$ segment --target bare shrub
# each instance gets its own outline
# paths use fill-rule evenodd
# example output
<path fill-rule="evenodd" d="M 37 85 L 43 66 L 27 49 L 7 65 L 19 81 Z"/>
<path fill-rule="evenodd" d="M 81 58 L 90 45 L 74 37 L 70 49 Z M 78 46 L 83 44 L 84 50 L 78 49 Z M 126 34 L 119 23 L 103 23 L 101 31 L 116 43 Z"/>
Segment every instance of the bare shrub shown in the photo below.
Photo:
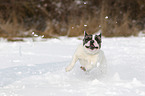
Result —
<path fill-rule="evenodd" d="M 139 31 L 144 30 L 145 15 L 145 1 L 143 0 L 0 0 L 0 36 L 7 37 L 23 37 L 32 36 L 31 32 L 28 30 L 32 30 L 35 32 L 39 35 L 43 35 L 47 38 L 61 36 L 79 36 L 83 34 L 83 31 L 87 31 L 90 34 L 97 32 L 99 30 L 101 30 L 103 35 L 107 37 L 120 36 L 124 36 L 137 35 Z"/>

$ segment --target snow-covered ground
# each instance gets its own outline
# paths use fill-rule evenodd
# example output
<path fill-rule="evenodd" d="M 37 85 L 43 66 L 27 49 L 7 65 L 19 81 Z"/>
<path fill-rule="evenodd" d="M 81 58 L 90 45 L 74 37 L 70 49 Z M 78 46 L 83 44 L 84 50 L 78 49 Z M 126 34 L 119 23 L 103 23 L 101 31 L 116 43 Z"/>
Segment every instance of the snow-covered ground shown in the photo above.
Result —
<path fill-rule="evenodd" d="M 65 68 L 69 63 L 74 52 L 76 48 L 82 41 L 76 38 L 70 38 L 62 37 L 59 39 L 49 39 L 45 41 L 41 41 L 33 42 L 29 40 L 25 42 L 7 42 L 1 39 L 0 44 L 0 96 L 145 96 L 145 37 L 131 37 L 125 38 L 121 37 L 117 38 L 103 38 L 102 50 L 103 50 L 106 56 L 108 64 L 108 72 L 106 76 L 101 78 L 95 77 L 88 73 L 88 74 L 84 73 L 80 68 L 79 61 L 71 72 L 65 72 Z"/>

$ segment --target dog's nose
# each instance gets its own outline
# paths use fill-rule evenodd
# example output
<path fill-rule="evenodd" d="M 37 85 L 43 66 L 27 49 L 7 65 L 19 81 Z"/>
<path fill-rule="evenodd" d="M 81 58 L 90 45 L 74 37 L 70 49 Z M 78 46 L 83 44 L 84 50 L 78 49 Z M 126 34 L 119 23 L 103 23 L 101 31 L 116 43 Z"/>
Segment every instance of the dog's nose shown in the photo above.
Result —
<path fill-rule="evenodd" d="M 93 44 L 94 42 L 94 40 L 91 40 L 90 43 Z"/>

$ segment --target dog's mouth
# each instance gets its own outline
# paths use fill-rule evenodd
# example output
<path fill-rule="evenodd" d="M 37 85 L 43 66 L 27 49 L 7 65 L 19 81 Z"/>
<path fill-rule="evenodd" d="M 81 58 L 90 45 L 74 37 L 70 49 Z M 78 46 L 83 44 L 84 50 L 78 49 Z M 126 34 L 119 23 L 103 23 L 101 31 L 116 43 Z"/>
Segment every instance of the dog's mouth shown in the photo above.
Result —
<path fill-rule="evenodd" d="M 84 47 L 88 48 L 92 50 L 97 49 L 99 48 L 94 46 L 95 45 L 91 45 L 90 46 L 86 46 Z"/>

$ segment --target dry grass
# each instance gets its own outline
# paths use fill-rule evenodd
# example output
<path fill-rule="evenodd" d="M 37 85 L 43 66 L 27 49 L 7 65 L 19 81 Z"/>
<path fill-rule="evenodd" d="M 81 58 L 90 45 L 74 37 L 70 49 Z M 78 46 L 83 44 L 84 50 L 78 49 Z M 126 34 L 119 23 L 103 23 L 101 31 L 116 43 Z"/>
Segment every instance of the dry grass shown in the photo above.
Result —
<path fill-rule="evenodd" d="M 101 28 L 103 35 L 107 37 L 118 36 L 125 36 L 125 37 L 133 35 L 135 36 L 137 35 L 139 31 L 137 30 L 137 26 L 132 22 L 133 20 L 131 18 L 132 13 L 128 10 L 124 13 L 122 13 L 122 12 L 119 8 L 119 7 L 112 8 L 112 7 L 117 6 L 119 6 L 117 5 L 121 2 L 115 2 L 117 3 L 113 5 L 115 6 L 109 6 L 108 4 L 109 2 L 108 0 L 108 3 L 104 3 L 103 1 L 102 6 L 100 17 L 102 18 L 100 18 L 101 20 Z M 108 10 L 109 9 L 111 10 Z"/>
<path fill-rule="evenodd" d="M 133 22 L 129 20 L 128 15 L 129 14 L 124 14 L 124 15 L 121 22 L 117 22 L 117 20 L 116 19 L 112 20 L 111 19 L 111 24 L 109 20 L 105 20 L 103 23 L 102 28 L 103 35 L 107 37 L 118 36 L 126 36 L 124 37 L 131 36 L 132 35 L 137 36 L 137 35 L 139 31 L 137 30 L 135 25 L 131 23 Z"/>
<path fill-rule="evenodd" d="M 76 5 L 76 1 L 72 0 L 69 1 L 65 0 L 61 1 L 57 0 L 55 1 L 47 0 L 41 1 L 43 0 L 22 0 L 21 2 L 18 0 L 14 0 L 16 2 L 12 2 L 13 0 L 1 0 L 0 3 L 0 36 L 3 37 L 23 37 L 32 36 L 31 32 L 28 30 L 33 30 L 36 34 L 40 35 L 44 35 L 46 38 L 62 36 L 70 36 L 70 37 L 83 35 L 83 32 L 86 31 L 90 34 L 92 34 L 98 32 L 98 30 L 101 30 L 103 35 L 107 37 L 120 36 L 126 36 L 137 35 L 140 30 L 144 30 L 145 11 L 145 2 L 142 0 L 116 0 L 84 0 L 84 2 L 90 2 L 84 5 L 83 1 L 80 5 Z"/>
<path fill-rule="evenodd" d="M 82 17 L 79 21 L 78 19 L 79 23 L 77 24 L 70 24 L 69 27 L 68 31 L 67 36 L 74 37 L 75 36 L 79 36 L 84 34 L 84 31 L 89 32 L 87 33 L 92 34 L 98 32 L 100 28 L 99 26 L 100 22 L 98 19 L 98 18 L 95 17 L 91 18 L 91 17 L 87 20 L 83 18 Z"/>
<path fill-rule="evenodd" d="M 22 25 L 15 22 L 16 23 L 8 21 L 6 22 L 2 22 L 0 25 L 1 32 L 2 36 L 7 37 L 12 37 L 19 36 L 23 36 L 22 31 L 23 33 L 24 29 Z"/>

